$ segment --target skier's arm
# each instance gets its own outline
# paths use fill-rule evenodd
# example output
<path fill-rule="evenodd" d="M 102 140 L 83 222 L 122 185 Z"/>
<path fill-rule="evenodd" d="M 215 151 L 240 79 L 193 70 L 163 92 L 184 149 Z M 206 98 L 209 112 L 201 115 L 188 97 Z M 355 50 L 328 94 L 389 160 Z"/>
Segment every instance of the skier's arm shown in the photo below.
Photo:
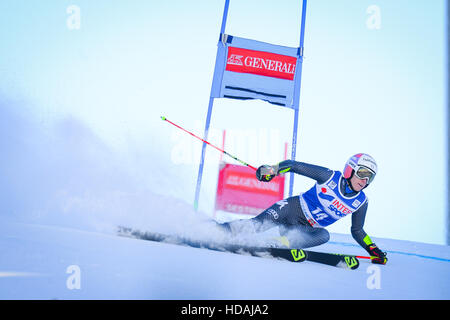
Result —
<path fill-rule="evenodd" d="M 351 232 L 352 236 L 357 243 L 362 247 L 371 255 L 373 263 L 384 264 L 387 262 L 386 253 L 381 251 L 377 246 L 370 238 L 367 234 L 363 229 L 366 214 L 368 205 L 368 201 L 359 208 L 359 209 L 352 214 L 352 221 Z"/>
<path fill-rule="evenodd" d="M 258 168 L 256 175 L 260 181 L 270 181 L 274 177 L 280 174 L 291 172 L 305 176 L 315 180 L 320 184 L 325 182 L 333 175 L 333 170 L 323 167 L 302 162 L 291 160 L 284 160 L 276 165 L 270 166 L 265 165 Z"/>
<path fill-rule="evenodd" d="M 359 209 L 352 214 L 352 218 L 351 233 L 354 240 L 362 247 L 366 250 L 371 243 L 372 245 L 372 241 L 365 231 L 364 232 L 363 227 L 368 206 L 368 200 Z"/>

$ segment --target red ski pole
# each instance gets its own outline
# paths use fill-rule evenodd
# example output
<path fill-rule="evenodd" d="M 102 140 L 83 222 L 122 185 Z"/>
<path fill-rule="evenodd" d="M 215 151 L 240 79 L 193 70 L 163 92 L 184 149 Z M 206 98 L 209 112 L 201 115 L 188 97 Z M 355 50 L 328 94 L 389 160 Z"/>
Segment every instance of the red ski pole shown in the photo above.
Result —
<path fill-rule="evenodd" d="M 367 259 L 373 259 L 369 256 L 355 256 L 356 258 Z"/>
<path fill-rule="evenodd" d="M 255 170 L 255 171 L 258 169 L 241 160 L 225 151 L 226 150 L 221 149 L 205 140 L 197 136 L 191 132 L 174 123 L 163 116 L 161 116 L 161 119 L 184 131 L 185 132 L 198 139 L 228 156 L 239 162 L 244 165 Z"/>

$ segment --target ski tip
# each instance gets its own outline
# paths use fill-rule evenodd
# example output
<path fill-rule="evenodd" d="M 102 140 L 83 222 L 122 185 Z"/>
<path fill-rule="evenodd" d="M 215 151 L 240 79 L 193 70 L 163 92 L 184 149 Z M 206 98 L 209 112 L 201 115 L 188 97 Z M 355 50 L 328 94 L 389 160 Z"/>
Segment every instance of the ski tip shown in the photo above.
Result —
<path fill-rule="evenodd" d="M 166 117 L 165 116 L 161 116 L 160 118 L 165 121 L 166 119 Z"/>

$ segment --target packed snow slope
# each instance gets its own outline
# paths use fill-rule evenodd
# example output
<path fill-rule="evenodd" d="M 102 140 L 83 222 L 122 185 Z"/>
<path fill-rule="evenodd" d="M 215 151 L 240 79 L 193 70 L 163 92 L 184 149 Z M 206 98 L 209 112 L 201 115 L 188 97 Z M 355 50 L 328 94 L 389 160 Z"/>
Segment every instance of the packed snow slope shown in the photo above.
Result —
<path fill-rule="evenodd" d="M 0 126 L 7 134 L 0 137 L 0 150 L 4 150 L 0 160 L 0 299 L 449 299 L 450 249 L 445 246 L 376 238 L 377 234 L 370 232 L 371 237 L 382 249 L 387 251 L 389 260 L 387 266 L 378 266 L 362 261 L 359 269 L 352 271 L 306 262 L 298 264 L 263 258 L 224 253 L 132 239 L 117 236 L 117 226 L 122 225 L 146 231 L 180 234 L 213 241 L 228 241 L 216 229 L 208 214 L 194 211 L 191 204 L 181 199 L 193 199 L 193 182 L 196 176 L 197 162 L 194 169 L 175 165 L 164 154 L 164 144 L 158 138 L 145 143 L 152 148 L 144 149 L 131 138 L 125 152 L 118 152 L 110 148 L 82 121 L 74 117 L 62 117 L 59 121 L 42 123 L 33 117 L 33 108 L 3 100 L 0 95 Z M 329 252 L 367 254 L 347 235 L 332 234 L 330 242 L 315 249 Z M 278 230 L 272 229 L 269 233 L 244 237 L 239 240 L 248 245 L 259 244 L 269 238 Z M 163 129 L 155 124 L 155 133 Z"/>
<path fill-rule="evenodd" d="M 450 250 L 448 246 L 434 245 L 396 240 L 376 239 L 380 246 L 388 250 L 389 263 L 384 266 L 376 266 L 362 260 L 360 267 L 354 271 L 322 265 L 313 262 L 293 263 L 273 259 L 239 255 L 121 237 L 111 232 L 90 231 L 56 226 L 10 222 L 3 222 L 0 228 L 0 299 L 250 299 L 450 299 L 449 277 L 450 265 Z M 329 243 L 316 248 L 323 251 L 363 254 L 362 249 L 356 246 L 351 238 L 345 235 L 333 234 Z"/>

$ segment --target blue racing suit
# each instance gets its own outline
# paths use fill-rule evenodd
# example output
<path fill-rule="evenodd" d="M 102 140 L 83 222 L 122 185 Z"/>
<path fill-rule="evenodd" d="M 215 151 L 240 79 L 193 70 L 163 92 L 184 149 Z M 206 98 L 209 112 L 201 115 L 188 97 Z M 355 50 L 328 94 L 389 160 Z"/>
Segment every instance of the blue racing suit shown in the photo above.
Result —
<path fill-rule="evenodd" d="M 306 248 L 316 246 L 329 241 L 329 234 L 325 227 L 348 215 L 352 217 L 351 233 L 356 242 L 366 250 L 372 242 L 370 238 L 363 229 L 368 203 L 368 199 L 363 191 L 356 192 L 351 189 L 346 179 L 344 179 L 341 172 L 331 170 L 327 168 L 292 160 L 286 160 L 279 163 L 277 172 L 293 172 L 315 180 L 316 182 L 309 190 L 300 194 L 277 202 L 252 219 L 238 220 L 227 223 L 228 227 L 234 234 L 246 230 L 261 232 L 278 225 L 281 235 L 288 237 L 291 247 Z"/>

